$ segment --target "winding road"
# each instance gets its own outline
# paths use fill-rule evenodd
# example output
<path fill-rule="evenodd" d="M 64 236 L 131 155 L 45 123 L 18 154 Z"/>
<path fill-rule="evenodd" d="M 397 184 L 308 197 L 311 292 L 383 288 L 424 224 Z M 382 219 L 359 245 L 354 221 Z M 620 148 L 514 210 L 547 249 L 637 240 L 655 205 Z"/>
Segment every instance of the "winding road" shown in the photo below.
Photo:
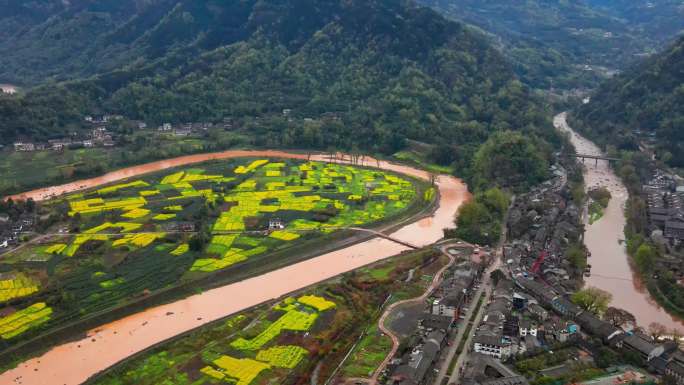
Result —
<path fill-rule="evenodd" d="M 369 382 L 374 385 L 378 383 L 378 380 L 389 363 L 396 354 L 400 343 L 399 337 L 385 325 L 387 319 L 396 308 L 406 305 L 415 304 L 424 302 L 442 282 L 444 272 L 448 270 L 457 259 L 446 250 L 454 246 L 469 246 L 462 242 L 457 244 L 455 241 L 452 243 L 447 243 L 439 246 L 441 253 L 449 258 L 449 263 L 440 269 L 434 277 L 431 284 L 422 295 L 418 297 L 397 302 L 392 304 L 387 308 L 378 321 L 378 328 L 392 340 L 392 347 L 389 353 L 375 371 Z M 474 248 L 476 246 L 469 245 Z"/>

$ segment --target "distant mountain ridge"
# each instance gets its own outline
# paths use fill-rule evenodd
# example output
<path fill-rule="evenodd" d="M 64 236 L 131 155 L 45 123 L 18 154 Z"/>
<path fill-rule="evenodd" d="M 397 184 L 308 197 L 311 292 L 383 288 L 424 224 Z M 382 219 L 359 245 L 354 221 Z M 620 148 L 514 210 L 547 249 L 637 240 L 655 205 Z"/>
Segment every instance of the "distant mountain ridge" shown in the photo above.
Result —
<path fill-rule="evenodd" d="M 545 89 L 553 87 L 560 88 L 592 87 L 613 70 L 626 68 L 643 55 L 657 52 L 684 30 L 684 3 L 680 0 L 654 0 L 650 1 L 632 0 L 580 0 L 574 1 L 552 0 L 532 0 L 520 1 L 498 0 L 417 0 L 422 4 L 432 7 L 450 18 L 474 25 L 492 34 L 512 61 L 519 76 L 527 83 L 534 87 Z"/>
<path fill-rule="evenodd" d="M 447 20 L 434 11 L 399 0 L 345 0 L 141 1 L 126 0 L 119 2 L 98 2 L 97 13 L 92 2 L 84 1 L 43 22 L 30 30 L 64 34 L 65 43 L 56 50 L 70 53 L 76 44 L 87 45 L 73 56 L 54 54 L 54 61 L 15 70 L 29 79 L 41 79 L 42 71 L 70 81 L 40 86 L 17 98 L 0 98 L 2 140 L 7 143 L 24 138 L 51 139 L 79 129 L 84 114 L 115 113 L 153 125 L 165 122 L 221 121 L 225 118 L 246 118 L 244 129 L 260 147 L 361 148 L 388 153 L 401 149 L 408 138 L 451 147 L 450 158 L 467 164 L 478 147 L 494 133 L 509 130 L 522 131 L 539 142 L 556 140 L 545 108 L 515 76 L 509 63 L 479 34 L 460 23 Z M 28 39 L 13 51 L 28 53 L 0 59 L 1 63 L 18 68 L 22 57 L 29 61 L 41 54 L 42 39 Z M 67 28 L 79 18 L 90 20 L 95 15 L 111 27 L 103 28 L 89 21 L 79 29 Z M 130 18 L 118 17 L 118 10 L 126 6 L 141 10 Z M 281 114 L 286 108 L 301 120 L 291 122 Z M 91 40 L 73 42 L 74 36 L 82 36 L 87 30 Z M 324 113 L 335 113 L 337 120 L 318 120 Z M 302 124 L 302 118 L 315 118 L 313 122 Z M 13 70 L 0 64 L 5 73 Z"/>
<path fill-rule="evenodd" d="M 574 114 L 575 123 L 587 134 L 605 144 L 609 144 L 621 149 L 636 150 L 640 141 L 650 134 L 654 134 L 657 154 L 660 159 L 676 167 L 684 167 L 684 36 L 665 51 L 651 58 L 645 62 L 606 82 L 592 95 L 590 102 L 578 108 Z"/>

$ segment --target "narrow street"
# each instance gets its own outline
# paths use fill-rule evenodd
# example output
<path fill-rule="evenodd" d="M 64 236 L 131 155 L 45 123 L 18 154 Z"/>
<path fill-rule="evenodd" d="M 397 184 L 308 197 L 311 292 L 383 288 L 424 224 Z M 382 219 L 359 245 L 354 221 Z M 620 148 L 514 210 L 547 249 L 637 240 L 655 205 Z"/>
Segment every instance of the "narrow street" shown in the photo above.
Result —
<path fill-rule="evenodd" d="M 478 313 L 477 313 L 473 322 L 473 328 L 471 328 L 469 333 L 466 337 L 466 341 L 463 350 L 457 358 L 456 364 L 455 364 L 451 375 L 447 384 L 458 384 L 458 383 L 463 365 L 470 353 L 470 348 L 473 337 L 475 333 L 475 330 L 482 320 L 486 307 L 486 305 L 490 298 L 493 291 L 489 278 L 487 284 L 482 283 L 485 289 L 483 305 L 479 309 Z"/>
<path fill-rule="evenodd" d="M 509 211 L 507 210 L 503 223 L 504 223 L 494 260 L 484 273 L 480 286 L 469 306 L 468 310 L 455 338 L 451 341 L 451 345 L 446 357 L 441 363 L 441 367 L 433 385 L 441 385 L 444 379 L 448 374 L 449 367 L 463 338 L 474 309 L 477 308 L 477 305 L 484 292 L 483 303 L 475 317 L 473 324 L 469 334 L 466 338 L 463 350 L 458 357 L 450 378 L 448 384 L 458 384 L 461 367 L 470 350 L 470 345 L 474 334 L 474 330 L 480 324 L 484 311 L 493 291 L 493 287 L 490 276 L 493 271 L 501 267 L 503 259 L 503 247 L 508 236 L 507 229 L 505 225 L 508 221 Z M 513 206 L 517 197 L 513 195 L 509 204 L 509 208 Z"/>
<path fill-rule="evenodd" d="M 493 264 L 484 272 L 482 281 L 480 287 L 473 297 L 468 310 L 463 321 L 458 327 L 459 329 L 456 336 L 451 342 L 450 348 L 441 364 L 442 365 L 434 382 L 435 385 L 440 385 L 445 377 L 447 376 L 449 367 L 455 356 L 459 345 L 464 337 L 465 331 L 480 298 L 484 295 L 483 305 L 480 307 L 473 323 L 474 328 L 480 323 L 484 310 L 493 290 L 490 277 L 490 273 L 499 267 L 501 262 L 500 256 L 497 257 Z M 450 378 L 449 384 L 457 382 L 459 370 L 465 357 L 468 353 L 474 329 L 471 329 L 469 335 L 465 336 L 467 339 L 462 352 L 457 358 L 457 362 L 454 368 L 452 376 Z"/>

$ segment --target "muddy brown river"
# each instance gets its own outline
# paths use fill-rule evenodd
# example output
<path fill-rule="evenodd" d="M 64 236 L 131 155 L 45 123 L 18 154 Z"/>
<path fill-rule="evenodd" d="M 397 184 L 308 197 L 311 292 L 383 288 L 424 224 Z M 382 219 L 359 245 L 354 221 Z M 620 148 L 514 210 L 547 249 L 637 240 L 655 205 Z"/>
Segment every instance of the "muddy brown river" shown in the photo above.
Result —
<path fill-rule="evenodd" d="M 82 383 L 95 374 L 140 351 L 178 335 L 213 321 L 363 266 L 398 254 L 408 248 L 385 239 L 376 238 L 351 246 L 249 279 L 212 290 L 132 315 L 89 331 L 86 338 L 57 346 L 40 356 L 22 363 L 18 367 L 0 375 L 0 384 L 62 384 L 69 385 Z M 252 156 L 306 159 L 307 155 L 273 151 L 228 151 L 220 153 L 193 155 L 132 167 L 109 173 L 100 177 L 33 191 L 15 196 L 39 200 L 163 169 L 210 160 Z M 406 225 L 390 235 L 395 238 L 420 246 L 429 245 L 442 238 L 442 229 L 451 226 L 458 208 L 470 197 L 467 187 L 461 180 L 442 174 L 436 181 L 440 193 L 439 206 L 431 216 Z M 364 165 L 397 172 L 426 180 L 430 177 L 426 171 L 382 161 L 367 159 Z M 317 155 L 310 160 L 326 161 L 328 157 Z"/>
<path fill-rule="evenodd" d="M 646 288 L 631 267 L 624 243 L 624 228 L 626 221 L 624 210 L 628 194 L 626 188 L 605 161 L 599 161 L 597 166 L 594 160 L 586 159 L 584 177 L 587 188 L 599 186 L 608 188 L 612 197 L 602 218 L 592 224 L 586 223 L 585 243 L 591 254 L 588 263 L 592 265 L 591 276 L 585 279 L 586 285 L 600 288 L 611 293 L 613 297 L 611 306 L 625 309 L 634 314 L 639 325 L 645 328 L 654 321 L 664 325 L 670 330 L 677 329 L 684 333 L 684 322 L 669 314 L 653 300 Z M 590 141 L 573 131 L 566 122 L 566 114 L 555 116 L 554 123 L 559 130 L 570 133 L 572 142 L 578 153 L 592 155 L 602 155 L 601 150 Z"/>

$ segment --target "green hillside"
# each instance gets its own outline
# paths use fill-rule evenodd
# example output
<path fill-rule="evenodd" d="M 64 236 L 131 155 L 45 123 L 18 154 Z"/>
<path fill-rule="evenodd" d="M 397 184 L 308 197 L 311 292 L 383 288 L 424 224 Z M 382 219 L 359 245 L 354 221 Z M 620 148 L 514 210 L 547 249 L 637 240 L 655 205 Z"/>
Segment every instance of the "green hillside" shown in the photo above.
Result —
<path fill-rule="evenodd" d="M 498 43 L 507 56 L 514 64 L 517 74 L 528 84 L 536 88 L 570 89 L 595 86 L 599 81 L 611 75 L 614 71 L 625 68 L 645 55 L 656 52 L 684 30 L 684 10 L 681 6 L 681 1 L 668 0 L 650 1 L 621 1 L 587 0 L 577 1 L 543 0 L 514 1 L 502 0 L 484 1 L 464 0 L 418 0 L 423 4 L 434 8 L 450 18 L 474 25 L 491 34 L 492 40 Z"/>
<path fill-rule="evenodd" d="M 72 6 L 34 28 L 27 35 L 40 28 L 58 32 L 66 41 L 53 49 L 66 53 L 63 60 L 48 64 L 58 76 L 73 77 L 94 73 L 91 77 L 35 87 L 20 97 L 0 97 L 0 125 L 4 144 L 23 138 L 45 139 L 62 136 L 79 129 L 84 115 L 99 112 L 116 113 L 154 125 L 164 122 L 221 121 L 225 118 L 255 118 L 243 127 L 256 146 L 361 149 L 391 154 L 403 148 L 407 139 L 455 146 L 450 161 L 468 161 L 479 146 L 494 132 L 513 130 L 535 133 L 535 137 L 555 140 L 544 108 L 517 79 L 506 60 L 480 34 L 456 22 L 448 21 L 432 10 L 396 1 L 289 0 L 285 1 L 179 1 L 163 15 L 158 15 L 166 2 L 147 2 L 128 20 L 118 17 L 123 2 L 85 2 L 80 7 Z M 75 18 L 67 15 L 102 15 L 111 26 L 100 32 L 101 24 L 85 24 L 80 28 L 71 28 Z M 42 40 L 26 37 L 22 47 L 24 60 L 41 53 Z M 14 57 L 2 57 L 0 66 L 7 71 Z M 77 44 L 87 44 L 75 57 L 67 57 Z M 339 119 L 317 119 L 324 113 L 334 113 Z M 281 114 L 287 108 L 298 120 L 292 121 Z M 89 60 L 87 68 L 73 72 L 70 68 L 81 68 L 81 60 Z M 315 121 L 310 124 L 301 124 L 306 117 Z M 92 39 L 80 39 L 83 34 L 90 34 Z M 35 77 L 26 72 L 26 82 Z M 39 72 L 33 64 L 27 70 Z M 104 71 L 118 64 L 117 70 Z"/>
<path fill-rule="evenodd" d="M 684 37 L 663 53 L 651 58 L 642 64 L 603 84 L 591 98 L 591 102 L 578 108 L 574 116 L 576 125 L 591 137 L 597 139 L 603 144 L 611 144 L 621 149 L 637 149 L 639 142 L 654 143 L 658 157 L 672 166 L 684 168 Z M 614 138 L 621 138 L 618 142 Z"/>

